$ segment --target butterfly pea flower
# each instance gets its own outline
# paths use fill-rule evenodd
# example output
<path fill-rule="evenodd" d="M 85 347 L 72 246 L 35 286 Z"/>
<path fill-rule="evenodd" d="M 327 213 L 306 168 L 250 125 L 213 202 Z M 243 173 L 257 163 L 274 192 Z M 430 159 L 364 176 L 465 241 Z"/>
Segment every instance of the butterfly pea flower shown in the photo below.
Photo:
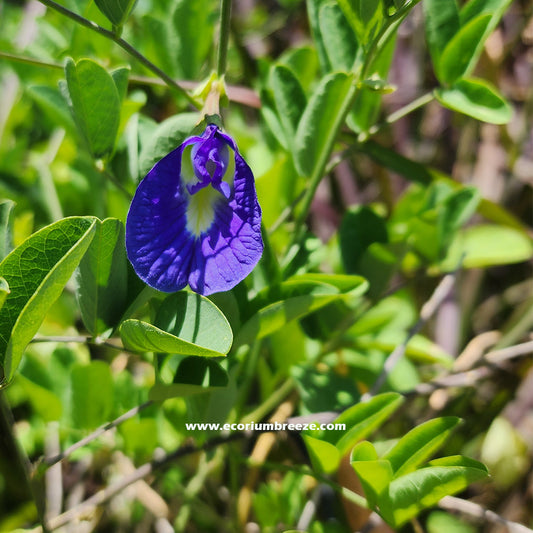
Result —
<path fill-rule="evenodd" d="M 193 291 L 206 295 L 231 289 L 251 272 L 261 257 L 263 249 L 261 233 L 261 210 L 258 203 L 252 171 L 239 152 L 233 139 L 213 124 L 209 124 L 201 136 L 191 136 L 156 164 L 138 186 L 130 207 L 126 224 L 126 245 L 128 257 L 139 277 L 151 287 L 164 292 L 178 291 L 188 284 Z"/>

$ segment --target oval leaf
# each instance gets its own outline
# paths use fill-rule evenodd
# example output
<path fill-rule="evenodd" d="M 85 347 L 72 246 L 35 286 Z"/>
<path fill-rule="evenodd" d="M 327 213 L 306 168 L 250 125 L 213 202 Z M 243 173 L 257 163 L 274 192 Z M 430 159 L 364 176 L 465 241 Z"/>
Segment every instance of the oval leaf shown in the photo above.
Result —
<path fill-rule="evenodd" d="M 460 423 L 460 419 L 456 417 L 444 417 L 430 420 L 416 427 L 403 436 L 400 440 L 383 458 L 390 461 L 395 478 L 414 470 L 425 461 L 434 454 L 436 450 L 440 448 L 456 426 Z"/>
<path fill-rule="evenodd" d="M 511 227 L 486 224 L 471 227 L 458 234 L 451 246 L 446 259 L 438 266 L 443 272 L 454 269 L 464 254 L 462 266 L 466 268 L 481 268 L 506 264 L 510 264 L 529 260 L 533 255 L 533 241 L 525 232 Z"/>
<path fill-rule="evenodd" d="M 92 217 L 71 217 L 59 221 L 38 231 L 12 252 L 0 264 L 0 276 L 5 278 L 9 285 L 10 291 L 0 311 L 0 363 L 3 368 L 3 379 L 8 382 L 12 379 L 26 346 L 31 340 L 39 328 L 49 308 L 58 297 L 86 251 L 95 233 L 96 219 Z"/>
<path fill-rule="evenodd" d="M 447 83 L 453 83 L 458 79 L 468 74 L 473 66 L 472 59 L 482 38 L 486 31 L 491 21 L 491 14 L 486 15 L 482 15 L 471 20 L 457 32 L 446 46 L 440 58 L 439 68 L 441 80 Z"/>
<path fill-rule="evenodd" d="M 299 121 L 306 106 L 306 97 L 298 79 L 288 67 L 283 65 L 277 65 L 271 69 L 270 80 L 270 84 L 272 88 L 279 119 L 284 130 L 285 137 L 290 144 L 292 144 Z"/>
<path fill-rule="evenodd" d="M 508 102 L 500 95 L 496 88 L 489 83 L 483 80 L 471 78 L 472 79 L 461 79 L 448 89 L 442 88 L 435 90 L 435 96 L 440 103 L 444 106 L 482 121 L 495 124 L 504 124 L 509 122 L 512 116 L 512 109 Z"/>
<path fill-rule="evenodd" d="M 289 280 L 260 293 L 252 303 L 258 310 L 241 328 L 235 342 L 236 346 L 252 343 L 254 339 L 260 339 L 276 331 L 290 322 L 305 316 L 336 300 L 356 298 L 364 293 L 368 287 L 366 280 L 359 276 L 337 276 L 321 274 L 307 274 L 299 276 L 295 276 Z"/>
<path fill-rule="evenodd" d="M 76 277 L 78 285 L 77 294 L 78 302 L 85 327 L 94 336 L 99 335 L 114 328 L 125 310 L 127 294 L 127 263 L 124 240 L 124 228 L 121 221 L 110 218 L 96 224 L 94 238 L 79 266 Z"/>
<path fill-rule="evenodd" d="M 87 141 L 91 153 L 97 158 L 102 157 L 113 150 L 120 120 L 120 99 L 116 84 L 110 74 L 102 67 L 92 60 L 83 59 L 75 63 L 72 59 L 68 59 L 65 68 L 69 102 L 76 122 L 80 130 Z"/>
<path fill-rule="evenodd" d="M 95 3 L 100 10 L 109 20 L 114 26 L 122 26 L 129 16 L 135 5 L 137 0 L 95 0 Z"/>
<path fill-rule="evenodd" d="M 472 461 L 466 466 L 432 466 L 415 471 L 395 479 L 390 483 L 388 492 L 379 501 L 380 511 L 385 520 L 394 527 L 400 526 L 415 516 L 422 510 L 436 504 L 439 500 L 448 495 L 454 494 L 463 490 L 470 484 L 485 478 L 488 474 L 486 467 L 480 463 Z"/>
<path fill-rule="evenodd" d="M 336 134 L 338 118 L 344 114 L 344 109 L 351 93 L 353 76 L 342 73 L 334 73 L 322 79 L 312 96 L 304 112 L 297 129 L 295 141 L 295 163 L 298 171 L 303 175 L 310 176 L 317 164 L 328 155 L 332 137 Z"/>
<path fill-rule="evenodd" d="M 230 326 L 222 312 L 209 300 L 199 295 L 183 291 L 169 296 L 163 303 L 158 311 L 155 322 L 159 327 L 137 320 L 127 320 L 121 325 L 120 334 L 125 346 L 129 349 L 137 351 L 148 351 L 209 357 L 220 357 L 226 355 L 231 347 L 233 336 Z"/>
<path fill-rule="evenodd" d="M 323 439 L 331 443 L 336 445 L 343 455 L 357 442 L 366 437 L 377 428 L 403 403 L 403 399 L 401 395 L 397 393 L 384 393 L 374 397 L 367 402 L 359 403 L 341 413 L 334 423 L 342 423 L 346 424 L 347 431 L 329 430 L 322 435 Z"/>

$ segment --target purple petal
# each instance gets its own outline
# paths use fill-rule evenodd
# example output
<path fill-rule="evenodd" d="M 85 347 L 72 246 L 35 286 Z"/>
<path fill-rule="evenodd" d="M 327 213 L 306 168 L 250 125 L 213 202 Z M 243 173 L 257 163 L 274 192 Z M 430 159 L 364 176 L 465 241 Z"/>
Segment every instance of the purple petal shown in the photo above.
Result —
<path fill-rule="evenodd" d="M 181 290 L 188 282 L 193 290 L 206 295 L 231 289 L 251 272 L 261 257 L 263 249 L 260 227 L 261 211 L 257 201 L 253 173 L 239 153 L 233 139 L 211 124 L 201 137 L 191 137 L 155 165 L 139 186 L 130 207 L 126 224 L 126 244 L 128 257 L 139 277 L 149 285 L 164 292 Z M 191 196 L 206 187 L 212 187 L 216 192 L 207 212 L 194 214 L 198 217 L 207 217 L 207 223 L 191 227 L 191 212 L 205 207 L 201 202 L 191 205 Z M 180 174 L 184 148 L 193 143 L 193 166 L 199 183 L 185 185 Z M 227 148 L 232 148 L 235 159 L 235 172 L 233 180 L 222 181 L 227 167 Z"/>

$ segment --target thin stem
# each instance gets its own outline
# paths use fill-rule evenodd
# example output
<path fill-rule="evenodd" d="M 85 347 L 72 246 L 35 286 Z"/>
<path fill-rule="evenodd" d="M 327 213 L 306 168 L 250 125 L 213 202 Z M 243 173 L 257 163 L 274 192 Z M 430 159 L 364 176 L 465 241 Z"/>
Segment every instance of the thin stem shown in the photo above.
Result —
<path fill-rule="evenodd" d="M 2 51 L 0 51 L 0 59 L 4 59 L 15 62 L 19 63 L 28 64 L 34 66 L 47 68 L 59 70 L 63 70 L 63 65 L 56 63 L 48 62 L 40 60 L 26 56 L 17 55 Z"/>
<path fill-rule="evenodd" d="M 82 502 L 77 506 L 67 511 L 51 520 L 48 525 L 51 530 L 57 529 L 77 519 L 92 509 L 106 502 L 132 484 L 150 475 L 155 471 L 165 467 L 176 459 L 201 451 L 209 450 L 217 447 L 223 444 L 247 437 L 246 433 L 234 433 L 232 434 L 213 438 L 207 441 L 201 446 L 197 446 L 193 444 L 184 445 L 159 459 L 153 461 L 142 465 L 133 472 L 124 477 L 115 483 L 97 492 Z"/>
<path fill-rule="evenodd" d="M 142 410 L 152 405 L 153 401 L 148 401 L 128 411 L 113 421 L 102 426 L 84 438 L 72 445 L 64 451 L 54 456 L 50 457 L 44 459 L 43 464 L 48 468 L 66 458 L 80 448 L 85 446 L 102 435 L 103 434 L 111 429 L 116 427 L 123 422 L 137 415 Z"/>
<path fill-rule="evenodd" d="M 362 132 L 358 137 L 358 142 L 363 142 L 367 140 L 369 136 L 374 135 L 380 131 L 385 127 L 397 121 L 411 113 L 417 109 L 431 102 L 434 98 L 433 92 L 429 92 L 417 98 L 389 115 L 380 123 L 373 126 L 366 132 Z"/>
<path fill-rule="evenodd" d="M 52 0 L 38 0 L 43 4 L 52 9 L 73 20 L 79 24 L 90 29 L 111 40 L 117 44 L 129 54 L 136 59 L 148 69 L 163 80 L 169 87 L 173 89 L 185 98 L 193 106 L 198 109 L 202 106 L 183 88 L 162 70 L 150 61 L 126 41 L 114 33 L 56 3 Z"/>
<path fill-rule="evenodd" d="M 323 176 L 333 148 L 338 132 L 342 126 L 349 111 L 352 107 L 358 92 L 356 83 L 354 80 L 344 100 L 337 116 L 332 119 L 334 126 L 332 130 L 334 133 L 329 136 L 326 142 L 326 149 L 321 152 L 320 158 L 314 168 L 309 180 L 309 185 L 303 197 L 301 210 L 296 219 L 294 232 L 292 241 L 288 248 L 289 251 L 294 244 L 299 243 L 303 235 L 303 229 L 313 198 Z"/>
<path fill-rule="evenodd" d="M 257 422 L 261 420 L 271 411 L 281 403 L 289 393 L 293 391 L 295 387 L 295 381 L 291 378 L 289 378 L 278 388 L 260 405 L 254 410 L 244 417 L 242 418 L 241 423 Z"/>
<path fill-rule="evenodd" d="M 231 9 L 231 0 L 221 0 L 220 23 L 219 48 L 218 49 L 217 74 L 219 78 L 223 77 L 225 75 L 227 62 L 227 53 L 230 33 Z"/>
<path fill-rule="evenodd" d="M 250 107 L 260 109 L 261 103 L 259 96 L 254 90 L 247 87 L 236 85 L 227 85 L 226 90 L 228 99 L 234 102 Z M 0 59 L 5 59 L 9 61 L 32 65 L 38 67 L 49 68 L 57 70 L 64 70 L 64 65 L 57 63 L 47 62 L 30 57 L 0 51 Z M 129 82 L 137 84 L 164 87 L 168 85 L 159 78 L 146 76 L 132 73 L 128 78 Z M 176 80 L 176 83 L 180 85 L 183 89 L 193 91 L 198 87 L 199 83 L 191 80 Z"/>
<path fill-rule="evenodd" d="M 340 108 L 340 112 L 333 118 L 334 126 L 332 130 L 334 134 L 330 135 L 326 142 L 326 146 L 309 179 L 309 185 L 302 202 L 302 208 L 297 218 L 293 238 L 287 250 L 291 249 L 293 245 L 299 243 L 303 235 L 303 228 L 313 199 L 317 188 L 324 175 L 338 133 L 344 122 L 349 111 L 352 107 L 361 89 L 358 86 L 359 82 L 365 78 L 378 52 L 386 43 L 392 34 L 396 27 L 408 13 L 420 0 L 413 0 L 408 2 L 393 15 L 374 40 L 366 56 L 360 71 L 356 73 L 356 76 Z"/>
<path fill-rule="evenodd" d="M 409 330 L 403 342 L 396 347 L 386 360 L 383 369 L 373 385 L 370 391 L 362 396 L 361 400 L 366 401 L 378 393 L 382 386 L 393 369 L 405 353 L 407 345 L 412 338 L 420 331 L 442 303 L 452 288 L 455 283 L 457 271 L 443 277 L 437 286 L 429 299 L 422 307 L 419 318 L 415 325 Z"/>

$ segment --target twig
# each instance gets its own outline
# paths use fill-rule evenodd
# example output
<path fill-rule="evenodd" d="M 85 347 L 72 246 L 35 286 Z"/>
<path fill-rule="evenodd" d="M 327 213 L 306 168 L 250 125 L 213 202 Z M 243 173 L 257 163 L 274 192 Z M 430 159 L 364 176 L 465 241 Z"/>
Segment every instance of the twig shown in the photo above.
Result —
<path fill-rule="evenodd" d="M 247 520 L 252 502 L 252 495 L 259 476 L 259 471 L 257 467 L 251 467 L 248 472 L 245 482 L 239 493 L 237 501 L 238 517 L 238 521 L 243 527 Z M 276 441 L 276 435 L 273 433 L 262 433 L 257 441 L 250 455 L 251 462 L 263 463 L 267 458 Z M 294 408 L 294 401 L 289 400 L 282 403 L 270 419 L 269 422 L 281 422 L 288 419 Z"/>
<path fill-rule="evenodd" d="M 46 458 L 43 460 L 43 464 L 48 468 L 64 459 L 80 448 L 88 444 L 99 437 L 107 431 L 114 428 L 123 422 L 135 416 L 142 410 L 153 404 L 153 401 L 148 401 L 128 411 L 113 421 L 106 424 L 97 429 L 93 432 L 71 446 L 64 451 L 52 457 Z"/>
<path fill-rule="evenodd" d="M 386 360 L 382 371 L 369 392 L 362 396 L 361 400 L 366 401 L 379 392 L 379 391 L 392 370 L 404 354 L 408 343 L 424 326 L 444 300 L 455 283 L 457 272 L 453 272 L 444 276 L 427 302 L 422 307 L 419 318 L 415 325 L 409 330 L 404 341 L 396 347 Z"/>
<path fill-rule="evenodd" d="M 496 524 L 505 525 L 510 533 L 533 533 L 533 530 L 519 523 L 508 520 L 505 518 L 492 511 L 487 509 L 476 503 L 451 496 L 446 496 L 437 504 L 443 509 L 454 512 L 458 512 L 473 518 L 479 519 Z"/>
<path fill-rule="evenodd" d="M 226 93 L 230 101 L 231 101 L 254 108 L 261 108 L 261 102 L 257 92 L 247 87 L 238 85 L 228 85 L 226 88 Z M 32 57 L 0 51 L 0 59 L 26 64 L 38 67 L 49 68 L 57 70 L 64 70 L 64 65 L 60 63 L 43 61 Z M 131 73 L 128 77 L 128 81 L 135 84 L 165 87 L 169 86 L 164 81 L 158 78 Z M 174 81 L 184 89 L 192 91 L 198 88 L 199 82 L 188 80 L 176 80 Z"/>
<path fill-rule="evenodd" d="M 63 492 L 62 470 L 60 464 L 57 464 L 47 470 L 45 474 L 45 519 L 47 522 L 61 513 L 62 508 Z M 59 425 L 57 421 L 53 421 L 48 423 L 46 430 L 45 443 L 45 456 L 54 456 L 60 453 L 60 446 Z"/>
<path fill-rule="evenodd" d="M 88 28 L 113 41 L 152 72 L 163 80 L 171 88 L 186 98 L 189 103 L 196 108 L 201 108 L 200 104 L 182 87 L 162 70 L 150 61 L 126 41 L 113 32 L 108 30 L 89 20 L 73 12 L 52 0 L 38 0 L 43 4 L 69 18 L 81 25 Z"/>
<path fill-rule="evenodd" d="M 533 352 L 533 340 L 527 342 L 519 344 L 502 349 L 491 351 L 484 355 L 483 359 L 492 364 L 499 364 L 506 361 L 520 356 L 529 354 Z"/>
<path fill-rule="evenodd" d="M 201 446 L 193 444 L 188 444 L 180 447 L 173 452 L 165 455 L 163 457 L 144 464 L 133 472 L 123 478 L 119 481 L 99 491 L 75 507 L 65 512 L 52 520 L 48 524 L 49 530 L 55 530 L 83 516 L 90 512 L 96 507 L 108 501 L 127 487 L 140 480 L 146 477 L 155 471 L 164 467 L 176 459 L 201 451 L 206 451 L 220 445 L 251 436 L 252 432 L 238 432 L 227 435 L 224 435 L 210 439 Z"/>

